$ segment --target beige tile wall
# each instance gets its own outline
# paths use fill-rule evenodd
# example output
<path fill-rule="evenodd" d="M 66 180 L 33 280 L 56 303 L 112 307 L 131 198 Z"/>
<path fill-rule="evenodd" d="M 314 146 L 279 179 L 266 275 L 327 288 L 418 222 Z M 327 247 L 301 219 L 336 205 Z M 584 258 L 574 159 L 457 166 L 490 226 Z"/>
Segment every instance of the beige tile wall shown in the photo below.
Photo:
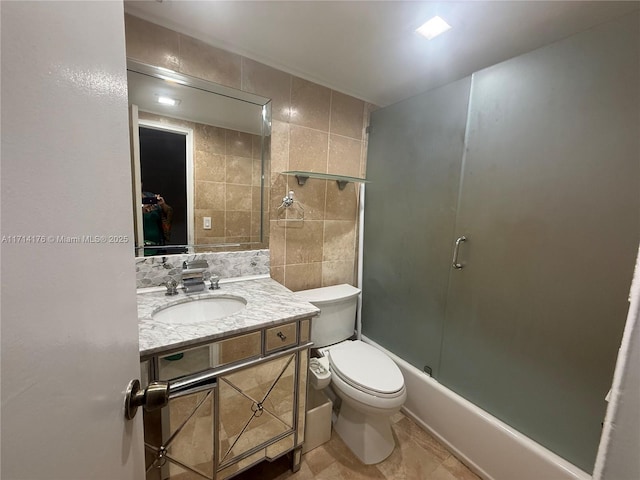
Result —
<path fill-rule="evenodd" d="M 169 125 L 185 127 L 193 130 L 194 156 L 194 187 L 195 191 L 194 214 L 194 225 L 195 243 L 199 245 L 206 244 L 260 242 L 260 181 L 261 159 L 261 136 L 182 120 L 141 111 L 138 118 Z M 203 230 L 203 220 L 204 216 L 212 218 L 212 229 Z M 254 245 L 254 248 L 260 248 L 264 245 Z"/>
<path fill-rule="evenodd" d="M 356 281 L 358 184 L 349 183 L 341 192 L 334 181 L 311 179 L 303 186 L 298 185 L 295 178 L 281 173 L 289 169 L 364 177 L 366 170 L 366 141 L 365 128 L 373 106 L 363 101 L 235 54 L 208 45 L 200 41 L 134 17 L 125 15 L 127 56 L 142 62 L 168 68 L 272 99 L 272 120 L 270 190 L 270 212 L 269 241 L 271 257 L 271 276 L 294 291 Z M 304 209 L 304 222 L 284 222 L 278 214 L 278 207 L 289 190 L 293 190 L 297 201 Z M 238 198 L 250 194 L 237 191 Z"/>

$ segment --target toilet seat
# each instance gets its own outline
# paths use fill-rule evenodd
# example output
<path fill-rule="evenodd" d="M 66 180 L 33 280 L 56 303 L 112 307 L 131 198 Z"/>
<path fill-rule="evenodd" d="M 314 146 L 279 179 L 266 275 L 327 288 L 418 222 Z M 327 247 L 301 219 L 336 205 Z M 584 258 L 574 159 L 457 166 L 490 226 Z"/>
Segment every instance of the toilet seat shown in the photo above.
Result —
<path fill-rule="evenodd" d="M 397 366 L 389 357 L 379 350 L 361 341 L 347 341 L 329 349 L 329 359 L 332 373 L 336 375 L 345 383 L 361 392 L 377 397 L 388 398 L 395 398 L 405 394 L 404 379 L 400 370 Z"/>

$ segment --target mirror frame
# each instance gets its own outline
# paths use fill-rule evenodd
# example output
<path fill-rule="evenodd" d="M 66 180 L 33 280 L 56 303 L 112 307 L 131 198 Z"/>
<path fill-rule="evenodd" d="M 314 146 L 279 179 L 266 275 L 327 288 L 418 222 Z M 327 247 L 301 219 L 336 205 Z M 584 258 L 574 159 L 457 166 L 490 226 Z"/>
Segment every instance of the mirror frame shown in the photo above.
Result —
<path fill-rule="evenodd" d="M 261 173 L 260 190 L 261 194 L 260 223 L 260 241 L 242 243 L 169 245 L 174 248 L 181 248 L 185 250 L 176 254 L 183 254 L 204 253 L 208 251 L 203 249 L 212 248 L 217 252 L 233 247 L 234 251 L 246 249 L 236 248 L 245 245 L 253 245 L 260 244 L 265 248 L 269 248 L 265 244 L 265 208 L 267 200 L 265 194 L 265 179 L 266 163 L 270 156 L 266 150 L 271 143 L 266 140 L 271 134 L 271 99 L 173 71 L 163 67 L 159 67 L 142 63 L 127 57 L 127 71 L 178 84 L 205 92 L 252 104 L 261 107 Z M 144 244 L 142 228 L 142 213 L 139 207 L 142 203 L 142 193 L 139 187 L 141 181 L 139 136 L 133 134 L 133 129 L 138 129 L 138 108 L 132 109 L 132 105 L 129 101 L 130 113 L 129 123 L 132 170 L 132 188 L 135 243 L 135 257 L 144 257 Z M 179 120 L 194 121 L 187 118 L 173 117 Z M 219 125 L 212 125 L 221 128 L 229 128 Z M 195 171 L 190 173 L 195 176 Z M 162 254 L 165 256 L 174 254 Z"/>

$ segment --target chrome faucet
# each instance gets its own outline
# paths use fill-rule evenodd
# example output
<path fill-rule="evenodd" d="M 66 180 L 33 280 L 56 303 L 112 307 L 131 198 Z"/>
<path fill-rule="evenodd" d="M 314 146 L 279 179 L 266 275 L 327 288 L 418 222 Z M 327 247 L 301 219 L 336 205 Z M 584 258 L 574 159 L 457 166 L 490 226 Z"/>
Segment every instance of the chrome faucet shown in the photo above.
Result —
<path fill-rule="evenodd" d="M 205 260 L 196 260 L 192 261 L 187 261 L 183 262 L 183 269 L 181 274 L 182 282 L 186 295 L 187 294 L 198 292 L 205 290 L 204 275 L 208 268 L 208 262 Z"/>
<path fill-rule="evenodd" d="M 220 277 L 212 274 L 209 279 L 210 281 L 210 285 L 209 289 L 212 290 L 220 289 L 219 282 L 220 281 Z"/>

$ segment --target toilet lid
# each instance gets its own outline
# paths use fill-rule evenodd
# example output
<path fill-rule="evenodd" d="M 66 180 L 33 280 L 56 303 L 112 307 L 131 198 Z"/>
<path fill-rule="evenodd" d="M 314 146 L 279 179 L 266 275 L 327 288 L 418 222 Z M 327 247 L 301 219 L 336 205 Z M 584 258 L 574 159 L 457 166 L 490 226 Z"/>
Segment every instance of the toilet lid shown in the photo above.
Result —
<path fill-rule="evenodd" d="M 385 394 L 390 394 L 400 391 L 404 385 L 404 379 L 401 372 L 395 363 L 385 354 L 379 350 L 361 341 L 350 341 L 339 345 L 331 349 L 329 353 L 331 367 L 343 380 L 362 390 Z"/>

